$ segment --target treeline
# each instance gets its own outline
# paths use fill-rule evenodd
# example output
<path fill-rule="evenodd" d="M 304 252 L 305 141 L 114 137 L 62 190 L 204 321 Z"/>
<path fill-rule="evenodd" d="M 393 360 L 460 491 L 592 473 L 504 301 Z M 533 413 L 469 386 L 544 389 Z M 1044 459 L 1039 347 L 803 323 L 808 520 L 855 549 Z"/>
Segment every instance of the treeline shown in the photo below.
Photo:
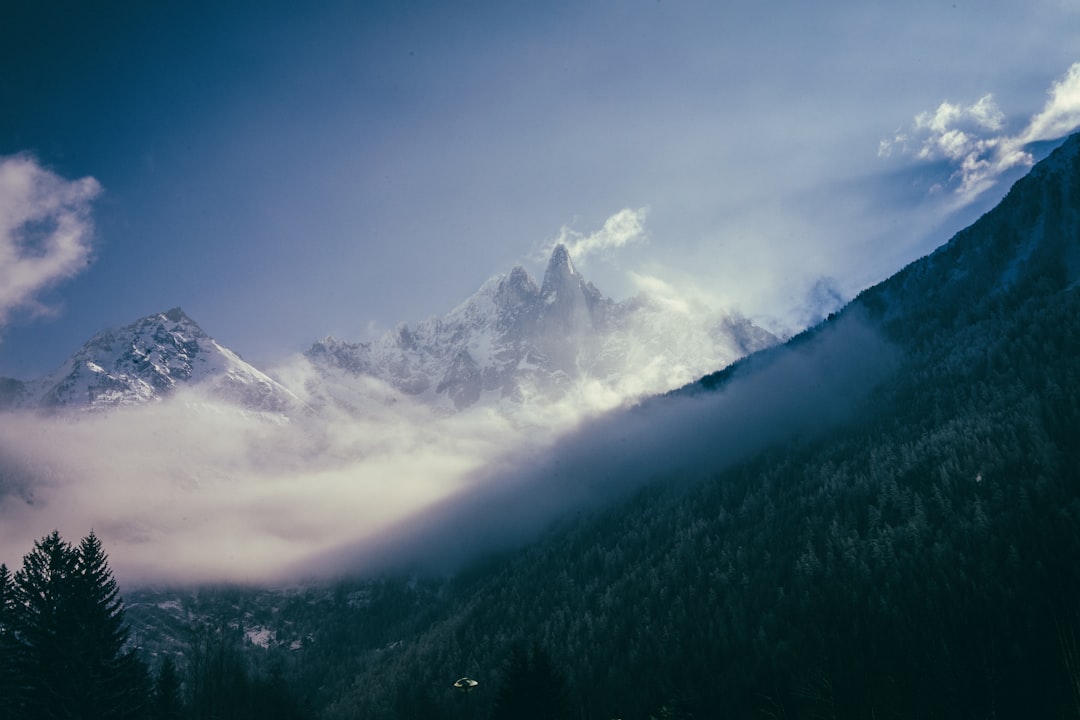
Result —
<path fill-rule="evenodd" d="M 163 655 L 153 670 L 129 641 L 124 605 L 101 542 L 92 531 L 77 545 L 69 544 L 55 531 L 37 541 L 14 573 L 0 563 L 0 716 L 10 720 L 83 719 L 158 720 L 276 718 L 291 720 L 306 717 L 279 671 L 263 676 L 252 673 L 241 651 L 239 640 L 222 628 L 217 631 L 198 629 L 176 655 Z"/>

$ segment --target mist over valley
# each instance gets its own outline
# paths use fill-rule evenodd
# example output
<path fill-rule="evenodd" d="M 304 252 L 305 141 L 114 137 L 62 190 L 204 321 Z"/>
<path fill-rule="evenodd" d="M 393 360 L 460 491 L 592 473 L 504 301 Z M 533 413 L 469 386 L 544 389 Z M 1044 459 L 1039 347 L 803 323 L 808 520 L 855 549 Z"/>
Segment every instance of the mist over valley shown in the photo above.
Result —
<path fill-rule="evenodd" d="M 252 366 L 210 337 L 179 308 L 98 334 L 53 374 L 13 385 L 8 412 L 0 414 L 4 485 L 2 545 L 13 558 L 38 535 L 41 524 L 92 529 L 108 544 L 118 576 L 128 582 L 254 581 L 276 579 L 341 546 L 383 542 L 387 530 L 462 492 L 503 494 L 524 481 L 515 469 L 536 461 L 560 435 L 605 412 L 681 386 L 716 366 L 777 342 L 775 337 L 741 317 L 642 294 L 616 304 L 576 272 L 565 245 L 554 247 L 542 284 L 535 283 L 521 267 L 493 279 L 451 313 L 411 326 L 403 324 L 373 343 L 348 343 L 329 338 L 267 373 Z M 537 510 L 533 529 L 555 518 L 562 503 L 554 491 L 547 510 Z M 334 573 L 362 570 L 341 563 Z"/>
<path fill-rule="evenodd" d="M 697 1 L 551 4 L 323 3 L 116 3 L 105 9 L 77 3 L 16 3 L 0 33 L 0 592 L 0 718 L 134 720 L 701 720 L 705 718 L 1080 718 L 1080 81 L 1080 3 L 726 4 Z"/>

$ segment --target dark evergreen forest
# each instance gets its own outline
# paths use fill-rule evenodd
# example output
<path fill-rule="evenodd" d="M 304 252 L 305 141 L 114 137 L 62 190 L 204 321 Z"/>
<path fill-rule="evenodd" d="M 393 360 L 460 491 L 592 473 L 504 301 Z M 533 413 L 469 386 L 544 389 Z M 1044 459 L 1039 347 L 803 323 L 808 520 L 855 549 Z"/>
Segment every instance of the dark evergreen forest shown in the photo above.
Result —
<path fill-rule="evenodd" d="M 245 717 L 269 697 L 266 717 L 373 718 L 904 718 L 1080 718 L 1080 138 L 1074 137 L 1012 189 L 1001 205 L 933 254 L 858 296 L 844 311 L 789 343 L 786 351 L 799 352 L 830 326 L 856 317 L 875 328 L 898 350 L 899 364 L 843 424 L 791 437 L 720 473 L 661 477 L 615 505 L 563 518 L 534 544 L 479 561 L 451 577 L 392 575 L 276 592 L 226 589 L 179 593 L 185 612 L 170 615 L 159 609 L 165 592 L 134 593 L 128 611 L 137 645 L 160 698 L 173 697 L 169 717 Z M 775 361 L 767 351 L 703 380 L 685 391 L 718 393 Z M 244 628 L 272 629 L 274 640 L 264 648 L 245 640 Z M 3 647 L 27 632 L 4 622 Z M 463 675 L 480 682 L 468 693 L 452 687 Z M 111 632 L 107 655 L 123 658 Z M 21 586 L 18 573 L 2 587 Z"/>
<path fill-rule="evenodd" d="M 323 717 L 454 717 L 465 708 L 449 684 L 464 673 L 482 681 L 468 701 L 477 717 L 497 712 L 516 647 L 541 647 L 556 667 L 571 716 L 580 717 L 1074 717 L 1080 714 L 1080 492 L 1080 223 L 1080 162 L 1075 138 L 1018 184 L 1000 206 L 935 253 L 861 295 L 844 312 L 789 344 L 796 352 L 832 324 L 854 315 L 878 328 L 899 351 L 901 363 L 843 427 L 795 438 L 712 477 L 663 478 L 616 507 L 567 519 L 526 550 L 492 560 L 435 587 L 383 579 L 361 607 L 328 601 L 297 679 Z M 772 362 L 767 352 L 701 382 L 698 389 L 715 392 Z"/>
<path fill-rule="evenodd" d="M 669 717 L 896 718 L 1077 717 L 1080 713 L 1080 485 L 1080 300 L 1075 290 L 1058 289 L 1011 304 L 1009 297 L 990 300 L 978 321 L 925 328 L 908 347 L 906 367 L 878 390 L 850 425 L 823 437 L 788 442 L 713 478 L 670 479 L 642 490 L 629 502 L 596 515 L 567 519 L 541 542 L 449 581 L 429 619 L 407 618 L 347 646 L 313 643 L 310 654 L 327 653 L 324 667 L 346 667 L 330 685 L 322 673 L 305 681 L 325 717 L 458 717 L 449 680 L 464 672 L 489 682 L 469 699 L 479 717 L 492 710 L 514 647 L 535 644 L 548 652 L 568 689 L 570 717 Z M 362 614 L 334 605 L 318 638 L 358 621 Z M 398 607 L 424 604 L 423 589 L 388 583 L 379 592 L 406 594 Z"/>

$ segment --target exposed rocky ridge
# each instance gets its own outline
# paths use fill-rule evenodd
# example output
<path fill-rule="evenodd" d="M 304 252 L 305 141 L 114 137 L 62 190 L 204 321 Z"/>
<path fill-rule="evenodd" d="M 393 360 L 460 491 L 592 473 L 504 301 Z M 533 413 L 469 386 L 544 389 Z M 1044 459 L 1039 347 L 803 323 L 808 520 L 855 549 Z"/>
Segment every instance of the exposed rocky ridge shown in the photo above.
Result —
<path fill-rule="evenodd" d="M 53 410 L 102 410 L 159 401 L 185 385 L 204 385 L 212 396 L 234 402 L 253 410 L 283 412 L 298 402 L 292 393 L 264 373 L 245 362 L 235 353 L 217 343 L 178 307 L 165 312 L 144 317 L 125 327 L 106 330 L 96 335 L 66 361 L 60 369 L 42 378 L 30 382 L 6 381 L 0 388 L 0 406 Z"/>
<path fill-rule="evenodd" d="M 723 366 L 741 356 L 778 342 L 774 336 L 737 315 L 727 315 L 708 326 L 700 317 L 676 319 L 655 301 L 643 295 L 618 303 L 606 297 L 576 270 L 565 246 L 555 247 L 539 286 L 521 266 L 484 284 L 472 297 L 441 318 L 432 318 L 410 326 L 404 323 L 372 342 L 355 343 L 329 338 L 315 344 L 306 356 L 324 371 L 339 370 L 380 379 L 404 393 L 461 411 L 481 401 L 523 403 L 533 399 L 557 402 L 579 382 L 595 381 L 621 396 L 661 392 L 712 367 Z"/>
<path fill-rule="evenodd" d="M 474 295 L 444 316 L 410 325 L 403 323 L 373 342 L 352 343 L 331 338 L 316 343 L 305 355 L 316 372 L 284 384 L 247 363 L 212 338 L 179 308 L 141 318 L 128 326 L 99 332 L 53 373 L 33 381 L 0 379 L 0 408 L 30 408 L 58 412 L 107 409 L 160 401 L 182 387 L 199 387 L 211 396 L 253 410 L 287 414 L 307 404 L 332 403 L 351 413 L 363 413 L 365 403 L 393 401 L 393 393 L 403 393 L 444 411 L 460 411 L 480 403 L 508 408 L 555 402 L 585 388 L 609 406 L 627 399 L 667 391 L 712 368 L 725 366 L 740 357 L 778 342 L 774 336 L 738 315 L 715 316 L 703 307 L 679 315 L 645 294 L 618 303 L 606 297 L 577 271 L 565 246 L 555 247 L 540 285 L 520 266 L 485 283 Z M 286 384 L 304 384 L 302 402 Z"/>

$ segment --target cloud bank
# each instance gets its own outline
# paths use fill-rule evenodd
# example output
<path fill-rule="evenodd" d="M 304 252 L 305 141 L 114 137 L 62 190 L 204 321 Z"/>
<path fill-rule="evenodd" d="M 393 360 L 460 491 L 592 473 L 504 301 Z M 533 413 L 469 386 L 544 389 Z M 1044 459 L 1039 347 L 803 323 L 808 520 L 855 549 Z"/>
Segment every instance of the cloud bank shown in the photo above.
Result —
<path fill-rule="evenodd" d="M 776 443 L 796 437 L 813 436 L 847 420 L 871 390 L 896 367 L 896 350 L 868 323 L 849 312 L 799 348 L 776 347 L 736 370 L 731 380 L 717 391 L 678 394 L 651 399 L 643 404 L 594 419 L 538 451 L 521 451 L 485 465 L 470 486 L 361 540 L 307 561 L 293 570 L 331 576 L 350 571 L 375 572 L 396 566 L 449 572 L 481 554 L 511 548 L 530 541 L 565 514 L 599 508 L 628 495 L 651 481 L 678 482 L 708 477 Z"/>
<path fill-rule="evenodd" d="M 292 420 L 245 411 L 187 389 L 162 402 L 112 412 L 63 418 L 24 413 L 0 413 L 0 561 L 13 567 L 38 538 L 54 529 L 74 539 L 94 529 L 105 545 L 118 578 L 124 583 L 251 582 L 278 578 L 281 568 L 356 538 L 378 533 L 382 527 L 467 487 L 477 469 L 509 447 L 518 447 L 525 436 L 496 414 L 479 412 L 451 419 L 437 417 L 423 408 L 400 403 L 371 404 L 362 418 L 327 408 L 320 414 Z"/>
<path fill-rule="evenodd" d="M 29 412 L 0 413 L 0 561 L 14 565 L 38 537 L 56 528 L 69 538 L 95 531 L 108 548 L 117 576 L 127 583 L 285 581 L 283 567 L 305 575 L 309 557 L 325 558 L 337 548 L 370 543 L 374 549 L 403 520 L 488 482 L 510 487 L 487 468 L 532 468 L 557 436 L 604 412 L 689 382 L 748 352 L 745 342 L 725 325 L 726 316 L 710 311 L 703 299 L 654 277 L 639 275 L 634 284 L 651 299 L 637 298 L 636 313 L 611 342 L 612 361 L 571 383 L 559 400 L 529 395 L 509 408 L 480 404 L 451 417 L 375 378 L 314 366 L 301 355 L 273 370 L 274 377 L 297 395 L 301 409 L 286 416 L 244 410 L 216 399 L 197 386 L 183 388 L 160 403 L 50 418 Z M 598 232 L 580 238 L 595 249 L 614 248 L 643 234 L 644 211 L 617 212 Z M 554 497 L 537 506 L 559 507 Z"/>
<path fill-rule="evenodd" d="M 187 387 L 162 402 L 109 412 L 53 417 L 24 412 L 0 413 L 0 561 L 14 567 L 36 539 L 54 529 L 73 539 L 94 530 L 108 549 L 114 571 L 123 585 L 231 582 L 282 583 L 411 565 L 446 570 L 479 554 L 527 541 L 562 514 L 603 505 L 651 480 L 713 472 L 791 433 L 812 432 L 839 420 L 886 369 L 891 354 L 872 330 L 857 322 L 837 323 L 806 349 L 769 351 L 762 372 L 749 373 L 716 394 L 648 400 L 641 405 L 582 420 L 581 406 L 595 406 L 594 387 L 583 386 L 574 398 L 548 408 L 527 424 L 482 406 L 447 418 L 371 379 L 371 387 L 334 391 L 341 404 L 302 396 L 310 411 L 290 418 L 240 409 Z M 297 366 L 294 379 L 307 371 Z"/>
<path fill-rule="evenodd" d="M 919 113 L 910 129 L 901 128 L 891 137 L 880 140 L 878 155 L 886 159 L 896 153 L 910 155 L 921 161 L 945 161 L 955 169 L 948 182 L 961 206 L 970 203 L 995 184 L 1004 173 L 1016 167 L 1031 167 L 1035 159 L 1024 149 L 1031 143 L 1059 139 L 1080 127 L 1080 62 L 1076 62 L 1049 88 L 1047 100 L 1042 110 L 1034 115 L 1018 133 L 1007 134 L 1005 116 L 990 93 L 969 105 L 943 101 L 936 110 Z M 941 185 L 934 185 L 933 192 L 945 190 Z"/>
<path fill-rule="evenodd" d="M 42 291 L 59 282 L 75 276 L 86 266 L 90 257 L 92 236 L 91 203 L 101 192 L 100 183 L 89 177 L 71 182 L 42 167 L 29 154 L 0 158 L 0 327 L 6 325 L 15 309 L 27 309 L 34 315 L 46 314 L 49 310 L 36 299 Z"/>

